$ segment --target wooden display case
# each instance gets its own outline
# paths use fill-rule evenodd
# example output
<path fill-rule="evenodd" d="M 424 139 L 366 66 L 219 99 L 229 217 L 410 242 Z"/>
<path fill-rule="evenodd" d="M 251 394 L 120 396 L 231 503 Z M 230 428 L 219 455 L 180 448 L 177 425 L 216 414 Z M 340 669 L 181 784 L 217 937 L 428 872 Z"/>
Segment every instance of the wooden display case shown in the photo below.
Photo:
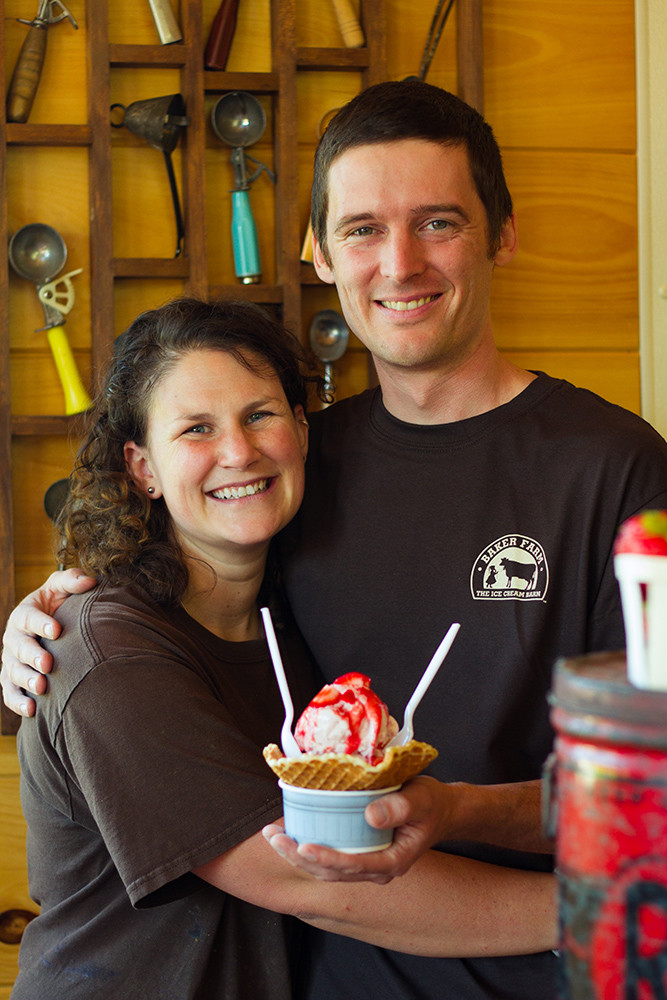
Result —
<path fill-rule="evenodd" d="M 181 0 L 179 14 L 183 41 L 170 45 L 111 42 L 109 27 L 111 8 L 109 0 L 90 0 L 85 5 L 86 84 L 85 122 L 7 124 L 3 90 L 0 117 L 0 144 L 5 152 L 77 150 L 86 158 L 86 185 L 88 217 L 90 365 L 91 392 L 110 356 L 117 328 L 118 288 L 122 282 L 159 282 L 191 295 L 246 298 L 275 308 L 287 326 L 301 334 L 305 300 L 317 301 L 319 282 L 311 265 L 300 262 L 304 225 L 299 185 L 299 115 L 309 112 L 299 104 L 298 74 L 355 73 L 363 88 L 387 78 L 385 0 L 360 0 L 359 9 L 366 44 L 360 48 L 297 46 L 296 0 L 270 0 L 271 66 L 267 71 L 213 71 L 204 69 L 204 26 L 201 0 Z M 184 231 L 183 252 L 180 256 L 132 256 L 118 253 L 114 229 L 114 199 L 119 197 L 113 162 L 124 146 L 141 145 L 140 138 L 110 127 L 110 107 L 116 99 L 113 81 L 136 72 L 164 74 L 163 93 L 173 92 L 176 78 L 189 120 L 179 140 L 178 159 Z M 271 196 L 273 243 L 266 275 L 258 285 L 218 280 L 206 231 L 211 217 L 209 167 L 211 160 L 210 106 L 222 92 L 246 90 L 267 102 L 275 188 Z M 0 596 L 0 622 L 4 622 L 15 603 L 15 495 L 11 476 L 13 444 L 38 452 L 37 439 L 76 438 L 79 418 L 55 413 L 17 412 L 11 401 L 10 341 L 13 319 L 10 308 L 0 314 L 0 460 L 5 471 L 0 487 L 0 544 L 6 581 Z M 462 97 L 482 108 L 481 0 L 459 0 L 457 15 L 458 87 Z M 0 292 L 4 302 L 10 301 L 7 243 L 9 237 L 7 159 L 4 155 L 0 171 Z M 18 721 L 3 708 L 3 733 L 15 732 Z M 231 183 L 230 171 L 218 156 L 224 164 L 225 198 Z M 4 30 L 6 3 L 1 3 L 0 31 Z M 0 51 L 5 61 L 4 33 L 0 38 Z M 85 364 L 87 349 L 77 357 Z M 137 198 L 136 214 L 144 212 Z"/>

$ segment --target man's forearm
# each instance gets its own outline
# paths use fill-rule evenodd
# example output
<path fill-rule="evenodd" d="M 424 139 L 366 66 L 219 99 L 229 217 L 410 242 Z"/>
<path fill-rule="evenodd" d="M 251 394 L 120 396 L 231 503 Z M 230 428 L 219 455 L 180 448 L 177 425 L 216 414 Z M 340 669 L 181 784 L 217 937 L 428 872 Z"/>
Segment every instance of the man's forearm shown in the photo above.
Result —
<path fill-rule="evenodd" d="M 442 820 L 440 831 L 442 840 L 461 840 L 485 843 L 500 847 L 522 851 L 541 853 L 552 853 L 555 845 L 544 833 L 541 816 L 541 780 L 524 782 L 492 785 L 473 785 L 462 783 L 440 786 L 439 793 L 442 799 Z"/>

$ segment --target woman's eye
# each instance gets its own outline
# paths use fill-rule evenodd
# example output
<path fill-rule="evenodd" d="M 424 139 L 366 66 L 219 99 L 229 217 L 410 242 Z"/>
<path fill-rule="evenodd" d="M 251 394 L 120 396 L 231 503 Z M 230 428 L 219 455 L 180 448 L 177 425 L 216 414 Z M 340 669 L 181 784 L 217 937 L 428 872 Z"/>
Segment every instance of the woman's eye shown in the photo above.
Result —
<path fill-rule="evenodd" d="M 249 423 L 255 423 L 260 421 L 272 415 L 271 414 L 270 411 L 256 411 L 249 415 L 248 420 Z"/>
<path fill-rule="evenodd" d="M 201 424 L 197 424 L 199 425 L 194 425 L 187 430 L 186 433 L 197 434 L 202 434 L 207 433 L 209 429 L 207 425 Z"/>

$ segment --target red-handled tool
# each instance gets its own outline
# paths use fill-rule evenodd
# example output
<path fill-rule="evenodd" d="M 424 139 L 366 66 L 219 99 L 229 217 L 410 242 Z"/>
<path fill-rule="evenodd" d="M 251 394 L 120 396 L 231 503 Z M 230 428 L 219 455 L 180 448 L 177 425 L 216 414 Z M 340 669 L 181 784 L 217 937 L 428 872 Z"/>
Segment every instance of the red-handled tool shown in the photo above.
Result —
<path fill-rule="evenodd" d="M 239 0 L 222 0 L 211 27 L 205 51 L 205 68 L 225 70 L 236 26 L 238 4 Z"/>

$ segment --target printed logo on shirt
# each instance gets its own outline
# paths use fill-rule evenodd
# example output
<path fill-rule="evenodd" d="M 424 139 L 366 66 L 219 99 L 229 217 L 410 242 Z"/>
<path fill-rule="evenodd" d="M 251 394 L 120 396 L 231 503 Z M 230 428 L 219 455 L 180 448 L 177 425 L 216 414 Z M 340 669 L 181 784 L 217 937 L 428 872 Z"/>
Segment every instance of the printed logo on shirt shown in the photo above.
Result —
<path fill-rule="evenodd" d="M 504 535 L 488 545 L 479 555 L 471 572 L 470 585 L 473 598 L 477 600 L 544 600 L 548 589 L 549 575 L 548 564 L 544 550 L 534 539 L 520 535 Z"/>

